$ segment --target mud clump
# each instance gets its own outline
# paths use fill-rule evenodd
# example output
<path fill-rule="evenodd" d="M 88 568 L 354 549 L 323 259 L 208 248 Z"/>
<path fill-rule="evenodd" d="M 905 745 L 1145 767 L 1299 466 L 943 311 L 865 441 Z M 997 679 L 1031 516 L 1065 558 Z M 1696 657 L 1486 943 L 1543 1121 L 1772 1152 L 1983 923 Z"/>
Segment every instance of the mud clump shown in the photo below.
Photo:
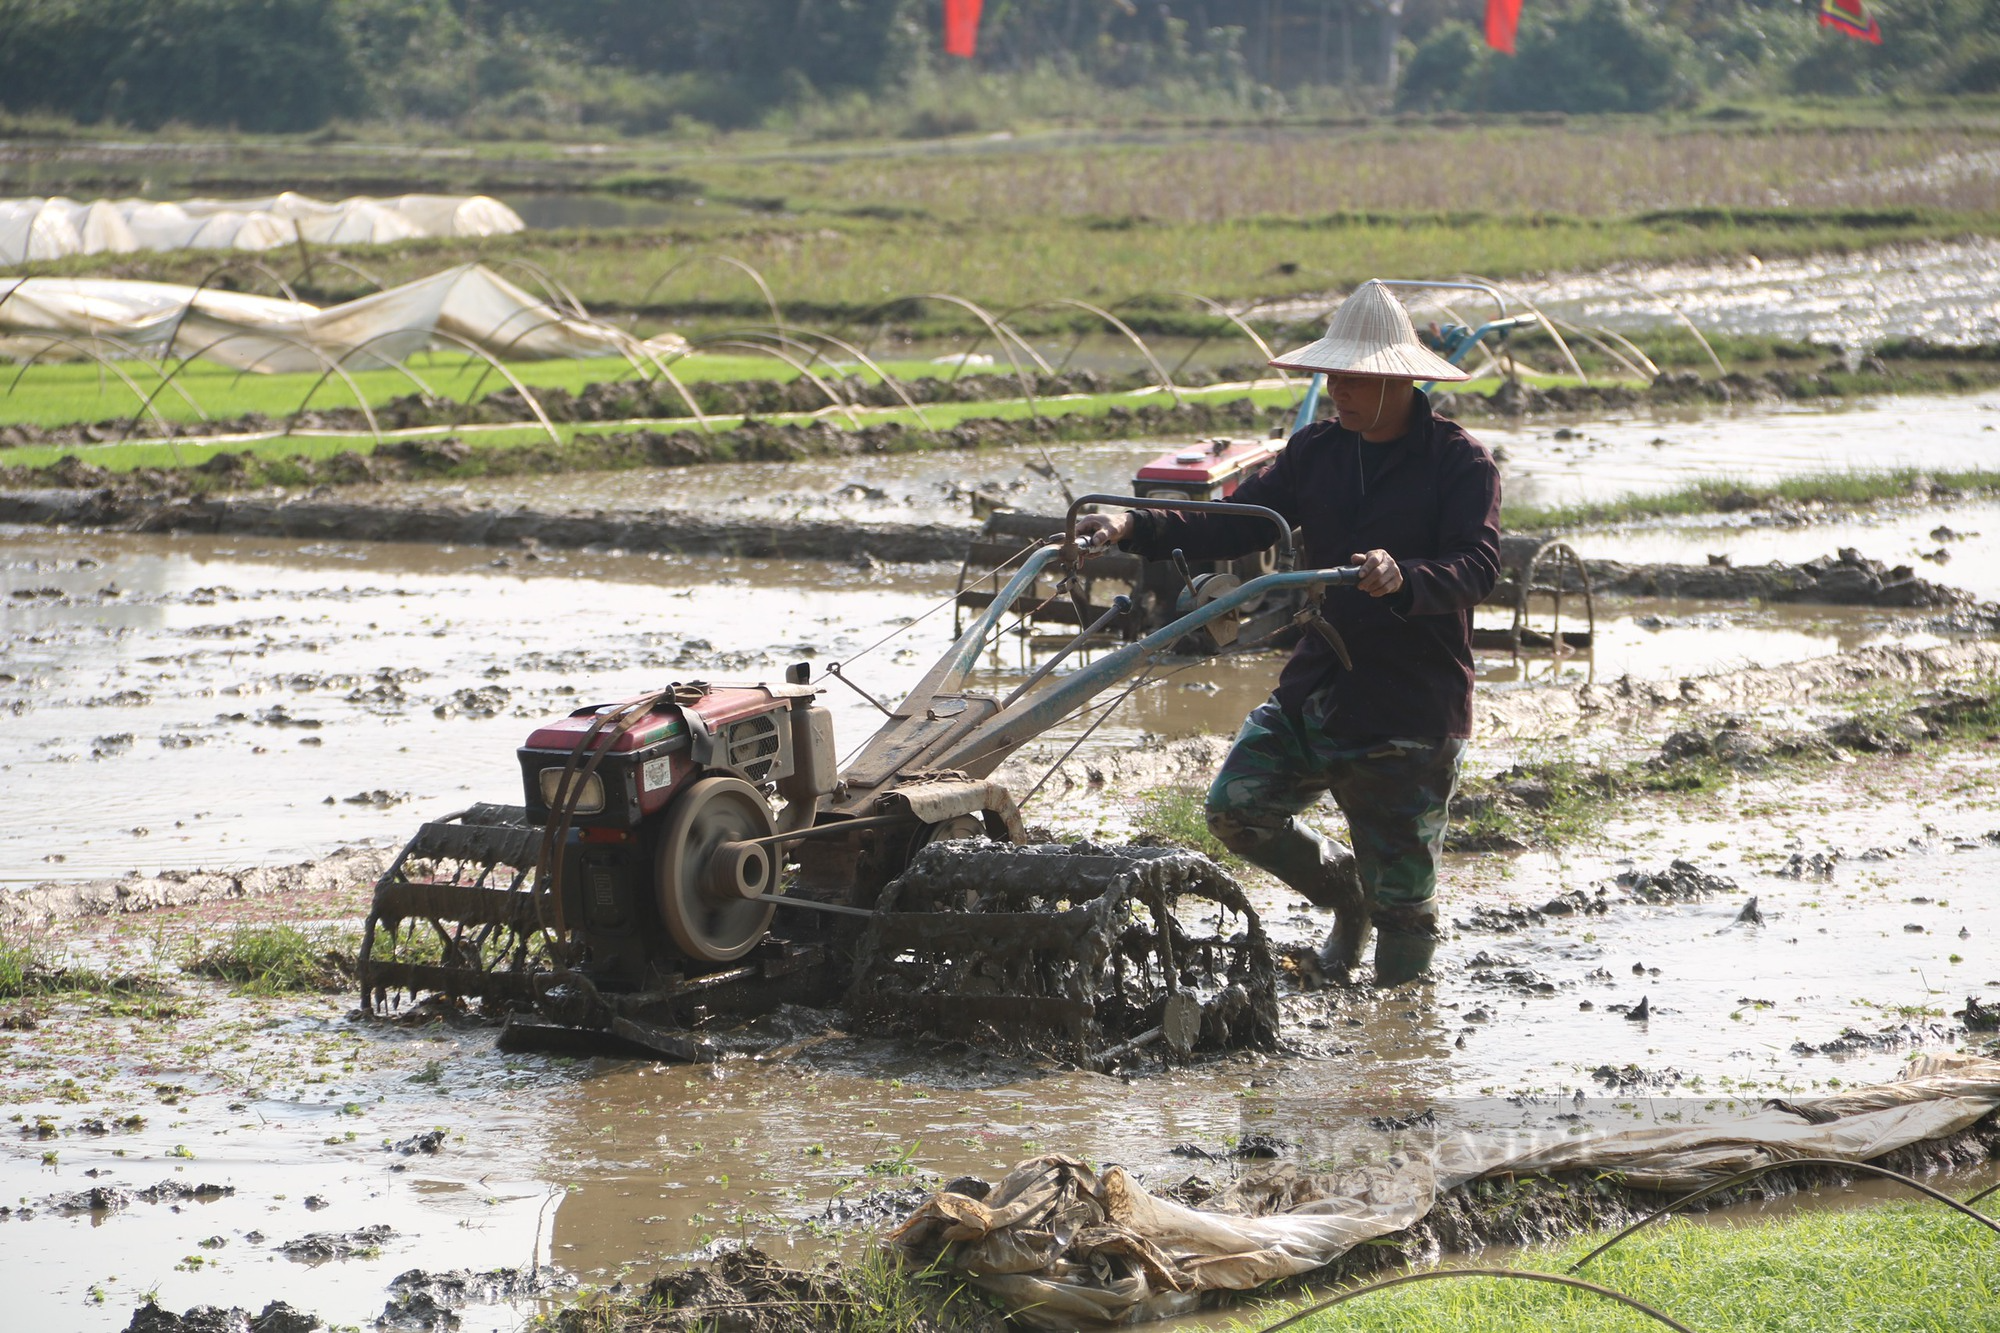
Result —
<path fill-rule="evenodd" d="M 635 1293 L 615 1293 L 614 1304 L 559 1310 L 548 1323 L 558 1333 L 783 1333 L 808 1333 L 852 1327 L 883 1318 L 882 1297 L 870 1295 L 868 1280 L 837 1265 L 811 1271 L 786 1267 L 752 1246 L 721 1254 L 712 1263 L 657 1277 Z M 913 1277 L 895 1298 L 908 1301 L 893 1313 L 893 1326 L 908 1333 L 1000 1333 L 1007 1325 L 998 1313 L 955 1299 Z"/>
<path fill-rule="evenodd" d="M 1716 895 L 1737 893 L 1738 886 L 1727 878 L 1706 872 L 1685 859 L 1675 859 L 1665 870 L 1654 872 L 1627 871 L 1613 880 L 1639 901 L 1654 903 L 1699 901 Z"/>
<path fill-rule="evenodd" d="M 933 1194 L 937 1182 L 934 1176 L 930 1183 L 914 1183 L 898 1189 L 873 1190 L 850 1197 L 838 1196 L 828 1202 L 819 1219 L 823 1224 L 842 1227 L 865 1226 L 892 1226 L 904 1220 Z"/>
<path fill-rule="evenodd" d="M 90 1189 L 50 1201 L 47 1206 L 53 1212 L 64 1214 L 105 1214 L 122 1210 L 134 1203 L 134 1194 L 114 1186 L 97 1186 Z"/>
<path fill-rule="evenodd" d="M 1890 1051 L 1950 1040 L 1953 1034 L 1951 1029 L 1940 1023 L 1903 1023 L 1866 1033 L 1850 1025 L 1830 1041 L 1815 1044 L 1801 1040 L 1793 1043 L 1790 1050 L 1793 1055 L 1804 1057 L 1815 1055 L 1843 1056 L 1864 1052 Z"/>
<path fill-rule="evenodd" d="M 1663 1089 L 1679 1085 L 1685 1077 L 1681 1071 L 1671 1068 L 1654 1071 L 1629 1063 L 1621 1068 L 1603 1064 L 1592 1071 L 1591 1077 L 1610 1090 L 1620 1092 L 1644 1089 Z"/>
<path fill-rule="evenodd" d="M 176 1315 L 150 1301 L 134 1313 L 124 1333 L 310 1333 L 327 1327 L 318 1317 L 297 1309 L 282 1301 L 272 1301 L 256 1316 L 236 1307 L 198 1306 Z"/>
<path fill-rule="evenodd" d="M 371 1258 L 380 1253 L 383 1244 L 397 1233 L 386 1224 L 377 1224 L 342 1233 L 312 1233 L 276 1247 L 287 1257 L 297 1262 L 315 1264 L 358 1257 Z"/>
<path fill-rule="evenodd" d="M 545 1294 L 575 1286 L 573 1280 L 558 1270 L 508 1268 L 485 1271 L 457 1270 L 433 1273 L 420 1269 L 407 1270 L 389 1283 L 391 1297 L 374 1326 L 379 1329 L 432 1330 L 459 1326 L 455 1311 L 464 1306 Z"/>
<path fill-rule="evenodd" d="M 1952 1016 L 1960 1019 L 1968 1032 L 1991 1032 L 2000 1031 L 2000 1004 L 1984 1004 L 1976 997 L 1968 995 L 1964 1008 L 1954 1012 Z"/>
<path fill-rule="evenodd" d="M 206 1202 L 235 1195 L 236 1190 L 233 1186 L 206 1183 L 190 1186 L 180 1182 L 165 1181 L 136 1192 L 134 1197 L 149 1203 L 170 1202 Z"/>
<path fill-rule="evenodd" d="M 1509 905 L 1498 907 L 1482 905 L 1472 910 L 1466 917 L 1455 919 L 1456 929 L 1492 933 L 1510 933 L 1540 926 L 1550 917 L 1602 914 L 1610 909 L 1611 901 L 1608 891 L 1601 886 L 1591 893 L 1581 889 L 1570 890 L 1537 906 Z"/>
<path fill-rule="evenodd" d="M 1808 853 L 1792 852 L 1785 864 L 1769 872 L 1772 876 L 1798 881 L 1827 881 L 1833 878 L 1842 855 L 1837 851 Z"/>

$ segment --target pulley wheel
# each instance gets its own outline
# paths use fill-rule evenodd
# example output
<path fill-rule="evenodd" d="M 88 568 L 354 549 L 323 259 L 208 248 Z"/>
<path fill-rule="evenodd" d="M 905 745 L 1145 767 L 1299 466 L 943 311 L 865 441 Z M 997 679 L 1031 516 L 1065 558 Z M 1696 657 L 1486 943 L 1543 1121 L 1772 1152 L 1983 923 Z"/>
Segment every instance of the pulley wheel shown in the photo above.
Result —
<path fill-rule="evenodd" d="M 758 789 L 735 777 L 717 776 L 697 780 L 673 803 L 659 841 L 656 860 L 656 890 L 663 919 L 676 945 L 691 958 L 723 964 L 741 958 L 763 939 L 776 907 L 745 896 L 745 886 L 766 893 L 777 892 L 776 856 L 767 854 L 760 862 L 724 845 L 768 836 L 776 831 L 769 805 Z"/>

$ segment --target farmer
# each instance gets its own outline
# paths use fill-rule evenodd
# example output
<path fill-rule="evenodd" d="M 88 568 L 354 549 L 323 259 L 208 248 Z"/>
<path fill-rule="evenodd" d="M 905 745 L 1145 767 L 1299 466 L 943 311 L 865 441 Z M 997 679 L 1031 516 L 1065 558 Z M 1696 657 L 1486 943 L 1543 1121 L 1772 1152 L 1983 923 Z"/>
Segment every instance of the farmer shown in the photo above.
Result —
<path fill-rule="evenodd" d="M 1308 424 L 1264 471 L 1240 485 L 1232 500 L 1269 507 L 1303 531 L 1305 568 L 1360 565 L 1359 586 L 1326 591 L 1323 615 L 1349 651 L 1351 669 L 1323 633 L 1305 632 L 1269 700 L 1250 713 L 1206 796 L 1207 824 L 1224 844 L 1336 917 L 1319 957 L 1329 976 L 1352 982 L 1373 933 L 1375 982 L 1385 987 L 1415 979 L 1429 967 L 1439 935 L 1435 892 L 1448 808 L 1470 726 L 1473 687 L 1472 608 L 1492 590 L 1498 572 L 1500 484 L 1492 454 L 1455 422 L 1436 416 L 1416 380 L 1459 382 L 1470 377 L 1422 346 L 1403 307 L 1381 283 L 1370 281 L 1339 306 L 1323 339 L 1271 362 L 1281 368 L 1325 373 L 1337 420 Z M 1190 559 L 1225 560 L 1264 548 L 1272 538 L 1268 519 L 1134 509 L 1082 517 L 1077 532 L 1155 560 L 1181 549 Z M 1346 817 L 1353 853 L 1315 832 L 1298 816 L 1328 792 Z"/>

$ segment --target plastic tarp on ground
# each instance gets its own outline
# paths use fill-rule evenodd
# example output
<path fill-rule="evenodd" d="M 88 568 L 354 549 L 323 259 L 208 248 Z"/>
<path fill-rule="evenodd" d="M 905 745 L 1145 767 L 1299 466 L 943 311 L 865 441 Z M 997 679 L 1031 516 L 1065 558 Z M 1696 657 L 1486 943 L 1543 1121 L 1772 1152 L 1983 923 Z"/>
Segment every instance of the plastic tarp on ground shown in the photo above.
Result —
<path fill-rule="evenodd" d="M 0 199 L 0 265 L 45 261 L 78 254 L 184 249 L 261 251 L 295 243 L 377 244 L 424 236 L 462 237 L 506 234 L 522 230 L 525 224 L 515 211 L 491 197 L 415 194 L 384 198 L 357 196 L 339 201 L 323 201 L 291 192 L 251 199 L 194 199 L 177 202 L 101 199 L 86 203 L 60 197 Z"/>
<path fill-rule="evenodd" d="M 49 359 L 134 353 L 152 358 L 201 356 L 236 368 L 264 372 L 318 372 L 335 363 L 350 371 L 389 365 L 427 347 L 461 348 L 468 343 L 502 360 L 596 357 L 636 353 L 640 345 L 630 334 L 538 299 L 476 263 L 324 309 L 286 299 L 142 281 L 52 278 L 0 279 L 0 356 Z M 646 345 L 656 353 L 682 349 L 685 345 L 670 335 Z"/>
<path fill-rule="evenodd" d="M 1480 1178 L 1587 1170 L 1616 1173 L 1632 1187 L 1675 1193 L 1692 1191 L 1765 1163 L 1813 1156 L 1865 1162 L 1912 1144 L 1958 1134 L 2000 1107 L 2000 1061 L 1953 1054 L 1915 1059 L 1902 1080 L 1801 1105 L 1830 1121 L 1808 1124 L 1795 1109 L 1775 1108 L 1724 1123 L 1647 1128 L 1593 1136 L 1480 1134 L 1445 1137 L 1426 1151 L 1405 1151 L 1383 1163 L 1327 1174 L 1279 1163 L 1253 1171 L 1198 1209 L 1153 1196 L 1116 1165 L 1096 1173 L 1074 1158 L 1052 1155 L 1021 1163 L 982 1200 L 946 1191 L 928 1200 L 890 1239 L 909 1255 L 963 1276 L 1006 1302 L 1016 1322 L 1049 1329 L 1079 1329 L 1138 1323 L 1186 1312 L 1217 1291 L 1245 1291 L 1322 1267 L 1358 1245 L 1419 1223 L 1446 1191 Z"/>

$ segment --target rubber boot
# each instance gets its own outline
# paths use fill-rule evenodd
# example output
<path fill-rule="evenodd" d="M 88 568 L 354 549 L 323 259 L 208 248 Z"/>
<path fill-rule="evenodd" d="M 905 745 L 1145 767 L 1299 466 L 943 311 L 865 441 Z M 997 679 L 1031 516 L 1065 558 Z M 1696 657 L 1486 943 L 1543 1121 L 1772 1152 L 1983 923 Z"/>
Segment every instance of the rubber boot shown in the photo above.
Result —
<path fill-rule="evenodd" d="M 1338 985 L 1351 985 L 1375 929 L 1366 896 L 1360 884 L 1352 855 L 1335 848 L 1336 857 L 1331 857 L 1323 866 L 1321 879 L 1306 896 L 1314 905 L 1335 911 L 1335 924 L 1319 948 L 1318 957 L 1322 970 Z"/>
<path fill-rule="evenodd" d="M 1439 938 L 1434 907 L 1426 903 L 1419 906 L 1379 910 L 1375 915 L 1380 928 L 1375 943 L 1375 985 L 1382 987 L 1392 987 L 1417 979 L 1427 971 L 1434 957 Z"/>
<path fill-rule="evenodd" d="M 1323 971 L 1338 984 L 1349 984 L 1360 964 L 1372 932 L 1366 898 L 1350 851 L 1313 831 L 1295 817 L 1276 827 L 1245 823 L 1224 813 L 1209 812 L 1209 829 L 1232 851 L 1281 880 L 1316 906 L 1334 910 L 1337 922 L 1318 952 Z"/>

